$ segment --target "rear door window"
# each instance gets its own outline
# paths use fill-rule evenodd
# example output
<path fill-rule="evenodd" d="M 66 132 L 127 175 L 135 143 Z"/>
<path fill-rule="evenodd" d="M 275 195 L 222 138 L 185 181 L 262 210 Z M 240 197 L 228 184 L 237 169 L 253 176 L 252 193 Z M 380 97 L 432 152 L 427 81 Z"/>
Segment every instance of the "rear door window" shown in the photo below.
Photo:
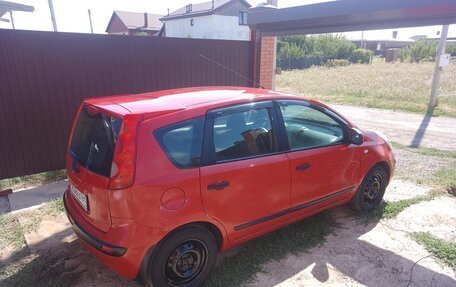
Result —
<path fill-rule="evenodd" d="M 213 135 L 213 139 L 215 151 L 216 162 L 252 157 L 273 153 L 277 151 L 277 149 L 269 112 L 269 109 L 266 108 L 262 109 L 256 109 L 220 116 L 214 118 Z"/>
<path fill-rule="evenodd" d="M 106 177 L 110 177 L 111 166 L 115 147 L 122 123 L 122 120 L 113 116 L 101 113 L 88 112 L 88 107 L 84 106 L 81 110 L 73 133 L 70 145 L 70 151 L 73 157 L 77 159 L 79 165 L 93 172 Z"/>
<path fill-rule="evenodd" d="M 173 163 L 176 166 L 180 168 L 187 168 L 196 167 L 200 165 L 204 125 L 204 118 L 200 117 L 175 124 L 156 130 L 154 133 L 156 139 L 167 156 Z"/>

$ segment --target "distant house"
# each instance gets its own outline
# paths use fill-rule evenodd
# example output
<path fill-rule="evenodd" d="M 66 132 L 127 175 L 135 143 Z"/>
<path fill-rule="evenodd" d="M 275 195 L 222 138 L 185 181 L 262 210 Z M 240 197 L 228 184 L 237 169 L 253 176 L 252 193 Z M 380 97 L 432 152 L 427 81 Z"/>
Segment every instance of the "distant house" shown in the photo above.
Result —
<path fill-rule="evenodd" d="M 396 49 L 408 46 L 414 42 L 414 40 L 410 39 L 388 39 L 370 40 L 366 40 L 357 39 L 353 40 L 350 40 L 359 48 L 367 49 L 372 51 L 377 55 L 381 55 L 385 56 L 386 50 L 391 49 Z"/>
<path fill-rule="evenodd" d="M 159 19 L 165 23 L 160 35 L 166 37 L 191 38 L 208 39 L 243 40 L 250 40 L 250 30 L 247 24 L 247 10 L 251 7 L 249 3 L 243 0 L 216 0 L 208 2 L 195 4 L 189 4 Z"/>
<path fill-rule="evenodd" d="M 163 25 L 160 19 L 163 15 L 154 14 L 146 13 L 128 12 L 122 11 L 114 11 L 107 26 L 106 31 L 108 34 L 127 35 L 155 36 L 159 32 Z"/>

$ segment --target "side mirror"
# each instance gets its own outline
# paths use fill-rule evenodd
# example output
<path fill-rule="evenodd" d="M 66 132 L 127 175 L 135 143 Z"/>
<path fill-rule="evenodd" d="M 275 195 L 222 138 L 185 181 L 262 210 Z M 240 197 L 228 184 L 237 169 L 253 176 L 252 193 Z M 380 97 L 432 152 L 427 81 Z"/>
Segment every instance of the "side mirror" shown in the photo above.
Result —
<path fill-rule="evenodd" d="M 355 128 L 351 128 L 349 134 L 349 142 L 350 144 L 361 145 L 363 142 L 363 135 L 361 131 L 359 129 Z"/>

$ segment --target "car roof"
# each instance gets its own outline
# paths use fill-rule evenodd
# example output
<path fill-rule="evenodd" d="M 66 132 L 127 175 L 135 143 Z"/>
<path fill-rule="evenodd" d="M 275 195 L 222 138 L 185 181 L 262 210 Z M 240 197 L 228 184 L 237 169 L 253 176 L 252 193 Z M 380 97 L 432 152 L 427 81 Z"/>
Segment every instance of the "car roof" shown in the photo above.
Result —
<path fill-rule="evenodd" d="M 159 113 L 162 114 L 169 113 L 181 110 L 186 110 L 203 106 L 223 106 L 244 101 L 257 101 L 263 99 L 286 98 L 303 99 L 303 98 L 269 90 L 244 87 L 197 87 L 167 90 L 137 94 L 131 94 L 87 99 L 83 102 L 109 110 L 121 115 L 130 114 L 146 114 L 151 115 Z"/>

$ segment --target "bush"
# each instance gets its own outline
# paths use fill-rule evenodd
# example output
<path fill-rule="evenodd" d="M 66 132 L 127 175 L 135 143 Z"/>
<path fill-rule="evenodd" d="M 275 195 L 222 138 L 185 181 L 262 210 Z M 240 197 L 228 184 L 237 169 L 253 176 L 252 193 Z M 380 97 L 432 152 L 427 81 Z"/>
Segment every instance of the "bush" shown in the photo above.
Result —
<path fill-rule="evenodd" d="M 313 36 L 290 36 L 280 37 L 277 46 L 279 60 L 284 59 L 292 59 L 292 60 L 305 58 L 320 59 L 320 64 L 324 64 L 328 61 L 336 59 L 346 59 L 348 60 L 356 48 L 355 44 L 341 36 L 329 34 Z"/>
<path fill-rule="evenodd" d="M 446 49 L 446 53 L 452 54 L 450 55 L 452 56 L 456 56 L 456 42 L 447 42 Z"/>
<path fill-rule="evenodd" d="M 363 49 L 355 49 L 350 57 L 350 61 L 353 63 L 370 63 L 371 59 L 373 55 L 373 52 L 369 50 Z"/>
<path fill-rule="evenodd" d="M 415 42 L 409 47 L 405 47 L 400 49 L 399 53 L 399 57 L 401 62 L 407 61 L 412 62 L 416 62 L 418 63 L 422 61 L 432 61 L 435 59 L 438 42 L 436 40 L 422 39 L 424 40 L 419 40 Z"/>
<path fill-rule="evenodd" d="M 331 60 L 326 63 L 325 66 L 330 67 L 334 67 L 347 66 L 351 63 L 348 60 L 344 59 L 333 59 L 335 60 Z"/>
<path fill-rule="evenodd" d="M 403 47 L 405 48 L 401 48 L 398 53 L 398 57 L 401 63 L 402 62 L 411 62 L 410 48 L 408 47 Z"/>
<path fill-rule="evenodd" d="M 278 54 L 279 58 L 303 58 L 305 54 L 303 50 L 296 43 L 280 42 L 278 44 Z"/>

